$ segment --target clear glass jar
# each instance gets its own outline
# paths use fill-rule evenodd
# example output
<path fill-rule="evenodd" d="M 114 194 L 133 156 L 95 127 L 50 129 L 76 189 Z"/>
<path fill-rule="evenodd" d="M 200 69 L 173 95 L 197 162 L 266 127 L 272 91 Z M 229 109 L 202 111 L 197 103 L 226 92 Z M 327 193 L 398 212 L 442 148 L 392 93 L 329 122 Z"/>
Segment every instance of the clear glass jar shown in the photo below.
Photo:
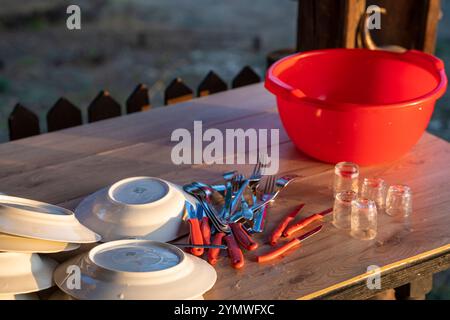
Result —
<path fill-rule="evenodd" d="M 386 184 L 384 180 L 380 178 L 365 178 L 361 185 L 361 197 L 366 198 L 375 202 L 379 211 L 383 210 L 385 206 L 386 192 Z"/>
<path fill-rule="evenodd" d="M 345 191 L 339 193 L 335 196 L 335 200 L 333 210 L 333 224 L 336 228 L 346 230 L 350 230 L 351 226 L 350 218 L 351 218 L 352 201 L 357 198 L 357 194 L 352 191 Z"/>
<path fill-rule="evenodd" d="M 339 194 L 337 193 L 348 191 L 352 191 L 358 193 L 359 166 L 357 164 L 349 162 L 341 162 L 336 164 L 335 168 L 334 183 L 334 195 Z"/>
<path fill-rule="evenodd" d="M 354 238 L 362 240 L 370 240 L 375 238 L 377 233 L 377 208 L 375 202 L 371 200 L 364 198 L 359 198 L 352 201 L 351 222 L 351 234 Z"/>
<path fill-rule="evenodd" d="M 391 216 L 400 217 L 409 217 L 412 211 L 412 191 L 408 186 L 404 185 L 394 185 L 389 187 L 386 200 L 386 213 Z"/>

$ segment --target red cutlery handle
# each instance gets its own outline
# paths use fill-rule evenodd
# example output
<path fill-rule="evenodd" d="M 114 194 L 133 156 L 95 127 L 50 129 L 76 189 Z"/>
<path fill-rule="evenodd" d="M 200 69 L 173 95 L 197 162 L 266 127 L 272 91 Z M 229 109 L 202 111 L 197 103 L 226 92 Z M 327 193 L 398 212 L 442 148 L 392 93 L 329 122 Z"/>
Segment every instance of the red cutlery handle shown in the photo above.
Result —
<path fill-rule="evenodd" d="M 304 206 L 305 204 L 302 203 L 293 211 L 288 214 L 279 224 L 274 230 L 272 233 L 270 240 L 270 245 L 275 246 L 277 242 L 291 221 L 293 221 L 296 216 L 301 210 Z"/>
<path fill-rule="evenodd" d="M 239 223 L 230 223 L 230 226 L 235 237 L 238 243 L 244 248 L 249 251 L 252 251 L 257 249 L 258 248 L 258 244 L 254 241 L 243 227 L 241 223 L 237 222 Z"/>
<path fill-rule="evenodd" d="M 291 249 L 296 247 L 300 247 L 301 243 L 297 238 L 295 238 L 291 240 L 291 241 L 276 249 L 261 256 L 258 256 L 257 259 L 258 262 L 261 263 L 273 260 L 286 252 Z"/>
<path fill-rule="evenodd" d="M 304 228 L 315 221 L 320 220 L 324 217 L 320 214 L 314 214 L 301 220 L 297 223 L 291 226 L 284 231 L 283 234 L 284 237 L 288 237 L 295 233 L 296 232 Z"/>
<path fill-rule="evenodd" d="M 231 233 L 224 237 L 226 243 L 228 248 L 228 254 L 231 260 L 231 265 L 232 263 L 233 268 L 238 269 L 242 268 L 244 265 L 244 259 L 243 254 L 236 241 L 233 234 Z"/>
<path fill-rule="evenodd" d="M 203 245 L 203 236 L 201 231 L 199 219 L 193 218 L 188 220 L 189 225 L 190 229 L 190 238 L 191 244 L 202 245 Z M 204 252 L 204 248 L 191 248 L 190 251 L 193 255 L 197 256 L 201 256 Z"/>
<path fill-rule="evenodd" d="M 209 245 L 211 244 L 211 228 L 209 222 L 209 218 L 207 217 L 203 217 L 201 223 L 201 230 L 204 243 L 204 244 Z"/>
<path fill-rule="evenodd" d="M 220 253 L 220 249 L 218 248 L 212 248 L 208 250 L 208 260 L 211 265 L 215 265 L 217 263 L 219 256 Z M 219 232 L 213 236 L 212 243 L 214 245 L 221 245 L 223 241 L 223 239 L 225 235 L 223 232 Z"/>

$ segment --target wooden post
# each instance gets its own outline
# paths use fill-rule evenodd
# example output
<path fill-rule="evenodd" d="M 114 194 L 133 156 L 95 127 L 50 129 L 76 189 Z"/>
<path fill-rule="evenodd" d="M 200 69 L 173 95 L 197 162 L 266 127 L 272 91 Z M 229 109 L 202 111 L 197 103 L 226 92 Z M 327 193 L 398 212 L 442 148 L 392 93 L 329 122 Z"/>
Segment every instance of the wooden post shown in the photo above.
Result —
<path fill-rule="evenodd" d="M 345 47 L 350 48 L 355 48 L 357 27 L 361 17 L 365 10 L 366 0 L 299 0 L 297 46 L 298 51 L 304 51 L 316 49 Z"/>
<path fill-rule="evenodd" d="M 353 49 L 356 45 L 356 33 L 361 16 L 369 5 L 375 5 L 386 9 L 386 14 L 381 17 L 381 29 L 370 31 L 374 41 L 378 46 L 396 45 L 409 49 L 415 49 L 433 53 L 435 48 L 438 22 L 441 14 L 440 0 L 317 0 L 299 0 L 297 43 L 297 51 L 303 51 L 316 49 L 344 47 Z"/>
<path fill-rule="evenodd" d="M 381 18 L 381 30 L 372 30 L 371 34 L 376 44 L 380 46 L 389 45 L 396 45 L 401 46 L 407 49 L 414 49 L 424 51 L 428 53 L 433 53 L 435 49 L 437 32 L 437 28 L 441 11 L 440 0 L 367 0 L 367 5 L 376 5 L 386 9 L 386 13 Z"/>

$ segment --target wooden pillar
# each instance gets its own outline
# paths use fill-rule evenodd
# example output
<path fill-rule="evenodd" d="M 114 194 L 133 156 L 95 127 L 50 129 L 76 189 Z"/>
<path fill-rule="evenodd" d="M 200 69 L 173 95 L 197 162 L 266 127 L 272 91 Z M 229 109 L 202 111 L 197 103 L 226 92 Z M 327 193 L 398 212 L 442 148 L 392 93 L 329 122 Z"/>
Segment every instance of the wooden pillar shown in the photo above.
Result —
<path fill-rule="evenodd" d="M 316 49 L 345 47 L 350 48 L 355 47 L 356 39 L 356 32 L 361 16 L 365 10 L 366 0 L 299 0 L 298 16 L 297 43 L 297 51 L 303 51 Z"/>
<path fill-rule="evenodd" d="M 356 33 L 361 16 L 369 5 L 376 5 L 386 9 L 386 14 L 381 16 L 381 30 L 371 30 L 371 34 L 377 46 L 396 45 L 401 46 L 407 49 L 416 49 L 430 53 L 434 53 L 437 31 L 437 27 L 441 13 L 440 0 L 299 0 L 297 36 L 297 51 L 303 51 L 316 49 L 344 47 L 353 49 L 356 45 Z"/>
<path fill-rule="evenodd" d="M 386 9 L 386 13 L 381 18 L 381 30 L 372 30 L 371 34 L 375 42 L 379 45 L 397 45 L 409 49 L 414 49 L 424 51 L 428 53 L 433 53 L 435 49 L 438 24 L 441 12 L 440 0 L 367 0 L 367 5 L 377 5 Z"/>

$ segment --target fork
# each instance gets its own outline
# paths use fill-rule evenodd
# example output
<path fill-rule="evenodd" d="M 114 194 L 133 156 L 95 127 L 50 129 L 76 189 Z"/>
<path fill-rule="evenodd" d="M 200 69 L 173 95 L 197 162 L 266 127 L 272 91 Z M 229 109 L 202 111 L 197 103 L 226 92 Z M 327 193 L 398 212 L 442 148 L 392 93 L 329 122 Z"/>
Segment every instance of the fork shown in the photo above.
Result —
<path fill-rule="evenodd" d="M 275 191 L 276 181 L 276 177 L 273 175 L 268 175 L 264 185 L 262 199 L 264 202 L 269 200 L 271 198 Z M 262 207 L 255 215 L 254 219 L 253 230 L 255 232 L 262 232 L 263 230 L 265 220 L 267 211 L 267 207 L 268 203 Z"/>

